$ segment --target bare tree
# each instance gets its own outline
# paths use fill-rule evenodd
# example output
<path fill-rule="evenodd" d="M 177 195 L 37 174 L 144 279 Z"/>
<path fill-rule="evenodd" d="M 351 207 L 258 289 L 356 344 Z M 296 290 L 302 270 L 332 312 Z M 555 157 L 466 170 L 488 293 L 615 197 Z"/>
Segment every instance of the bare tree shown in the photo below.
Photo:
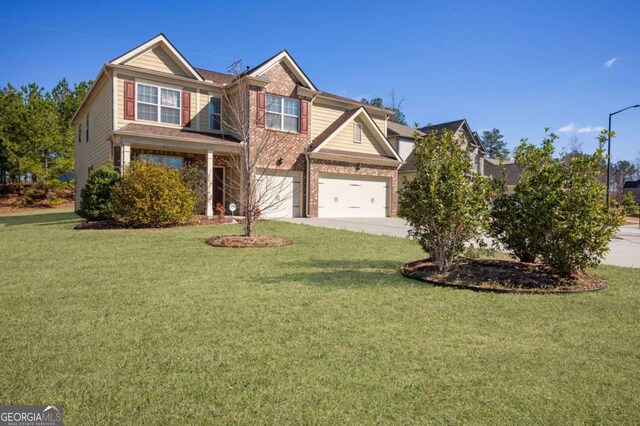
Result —
<path fill-rule="evenodd" d="M 252 87 L 257 84 L 246 73 L 241 71 L 241 61 L 232 64 L 230 71 L 235 77 L 234 81 L 225 88 L 223 93 L 224 109 L 221 119 L 221 127 L 239 140 L 241 148 L 239 158 L 228 157 L 225 161 L 225 166 L 232 172 L 228 182 L 229 189 L 235 193 L 240 213 L 243 217 L 242 224 L 245 236 L 252 236 L 255 223 L 268 212 L 278 210 L 287 199 L 283 194 L 289 193 L 290 184 L 287 179 L 279 179 L 266 171 L 277 169 L 282 161 L 282 153 L 277 151 L 278 142 L 283 138 L 283 134 L 267 130 L 266 117 L 260 117 L 263 121 L 262 125 L 258 124 L 257 110 L 255 105 L 257 100 L 252 98 L 252 92 L 257 93 Z"/>

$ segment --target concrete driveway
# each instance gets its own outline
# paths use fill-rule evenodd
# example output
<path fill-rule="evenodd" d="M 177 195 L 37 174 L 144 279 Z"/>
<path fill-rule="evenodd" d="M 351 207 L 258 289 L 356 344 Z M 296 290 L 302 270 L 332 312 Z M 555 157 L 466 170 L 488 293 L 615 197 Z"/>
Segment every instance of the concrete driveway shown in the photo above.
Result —
<path fill-rule="evenodd" d="M 383 235 L 403 238 L 407 236 L 409 228 L 404 220 L 399 218 L 290 218 L 285 220 L 289 222 L 314 226 L 368 233 L 378 235 Z M 626 225 L 621 228 L 610 244 L 610 251 L 603 263 L 610 265 L 640 268 L 640 228 L 636 225 Z"/>

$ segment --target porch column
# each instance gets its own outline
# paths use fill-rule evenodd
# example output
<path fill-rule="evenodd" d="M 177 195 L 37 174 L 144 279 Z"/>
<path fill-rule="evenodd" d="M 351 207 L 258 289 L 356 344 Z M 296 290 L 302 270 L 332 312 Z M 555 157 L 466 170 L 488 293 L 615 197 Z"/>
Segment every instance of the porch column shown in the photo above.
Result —
<path fill-rule="evenodd" d="M 122 153 L 121 151 L 122 163 L 122 170 L 126 169 L 129 165 L 131 160 L 131 147 L 129 143 L 122 143 L 121 147 Z"/>
<path fill-rule="evenodd" d="M 206 215 L 208 217 L 213 217 L 213 208 L 212 204 L 213 196 L 213 151 L 209 150 L 207 153 L 207 192 Z"/>

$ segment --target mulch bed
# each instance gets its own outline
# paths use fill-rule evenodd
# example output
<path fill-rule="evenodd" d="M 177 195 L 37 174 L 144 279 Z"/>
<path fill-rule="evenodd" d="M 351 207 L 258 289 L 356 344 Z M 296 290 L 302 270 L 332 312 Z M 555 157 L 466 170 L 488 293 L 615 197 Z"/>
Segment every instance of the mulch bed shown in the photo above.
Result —
<path fill-rule="evenodd" d="M 99 230 L 122 229 L 139 229 L 141 228 L 128 227 L 120 224 L 112 220 L 105 220 L 103 221 L 89 221 L 81 223 L 75 226 L 74 229 L 79 230 Z M 199 216 L 183 224 L 177 225 L 175 226 L 191 226 L 214 225 L 220 225 L 237 223 L 235 219 L 227 216 L 216 216 L 209 218 L 205 216 Z"/>
<path fill-rule="evenodd" d="M 217 247 L 246 248 L 278 247 L 291 245 L 295 242 L 291 239 L 279 236 L 269 235 L 256 235 L 251 237 L 247 237 L 242 235 L 223 235 L 209 238 L 206 242 L 211 245 Z"/>
<path fill-rule="evenodd" d="M 441 286 L 478 291 L 484 291 L 508 293 L 576 293 L 602 290 L 607 287 L 606 281 L 600 277 L 586 274 L 580 274 L 570 277 L 565 277 L 554 274 L 540 264 L 526 264 L 518 262 L 505 260 L 483 260 L 462 261 L 446 274 L 439 274 L 436 265 L 429 260 L 420 260 L 403 265 L 400 269 L 401 274 L 406 277 Z"/>

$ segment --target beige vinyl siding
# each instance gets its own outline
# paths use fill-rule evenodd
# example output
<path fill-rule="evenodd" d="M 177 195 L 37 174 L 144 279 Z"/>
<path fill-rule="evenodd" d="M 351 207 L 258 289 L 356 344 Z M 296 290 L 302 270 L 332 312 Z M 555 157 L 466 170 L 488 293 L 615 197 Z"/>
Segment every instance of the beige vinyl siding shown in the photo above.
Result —
<path fill-rule="evenodd" d="M 142 68 L 176 75 L 184 77 L 188 77 L 188 75 L 168 54 L 162 47 L 156 47 L 147 51 L 127 62 L 126 65 L 134 66 Z"/>
<path fill-rule="evenodd" d="M 348 123 L 344 129 L 342 130 L 324 146 L 325 149 L 329 149 L 354 152 L 372 154 L 387 155 L 384 150 L 379 144 L 373 135 L 371 130 L 367 126 L 360 118 L 356 118 Z M 362 132 L 361 143 L 354 143 L 354 123 L 358 123 L 362 124 Z"/>
<path fill-rule="evenodd" d="M 316 100 L 313 103 L 310 109 L 310 125 L 311 137 L 312 141 L 316 137 L 342 115 L 346 111 L 351 108 L 342 107 Z M 386 122 L 385 117 L 376 116 L 372 116 L 372 118 L 383 134 L 386 134 Z"/>
<path fill-rule="evenodd" d="M 74 151 L 76 182 L 75 207 L 79 209 L 79 202 L 80 192 L 86 183 L 89 167 L 97 168 L 102 165 L 108 164 L 112 154 L 111 149 L 111 142 L 108 138 L 112 127 L 112 102 L 111 77 L 104 76 L 97 82 L 92 94 L 92 98 L 87 100 L 88 104 L 82 115 L 77 118 L 76 123 L 83 123 L 82 143 L 78 143 L 77 136 L 74 145 Z M 87 113 L 89 115 L 90 131 L 88 143 L 85 138 L 85 126 Z"/>

